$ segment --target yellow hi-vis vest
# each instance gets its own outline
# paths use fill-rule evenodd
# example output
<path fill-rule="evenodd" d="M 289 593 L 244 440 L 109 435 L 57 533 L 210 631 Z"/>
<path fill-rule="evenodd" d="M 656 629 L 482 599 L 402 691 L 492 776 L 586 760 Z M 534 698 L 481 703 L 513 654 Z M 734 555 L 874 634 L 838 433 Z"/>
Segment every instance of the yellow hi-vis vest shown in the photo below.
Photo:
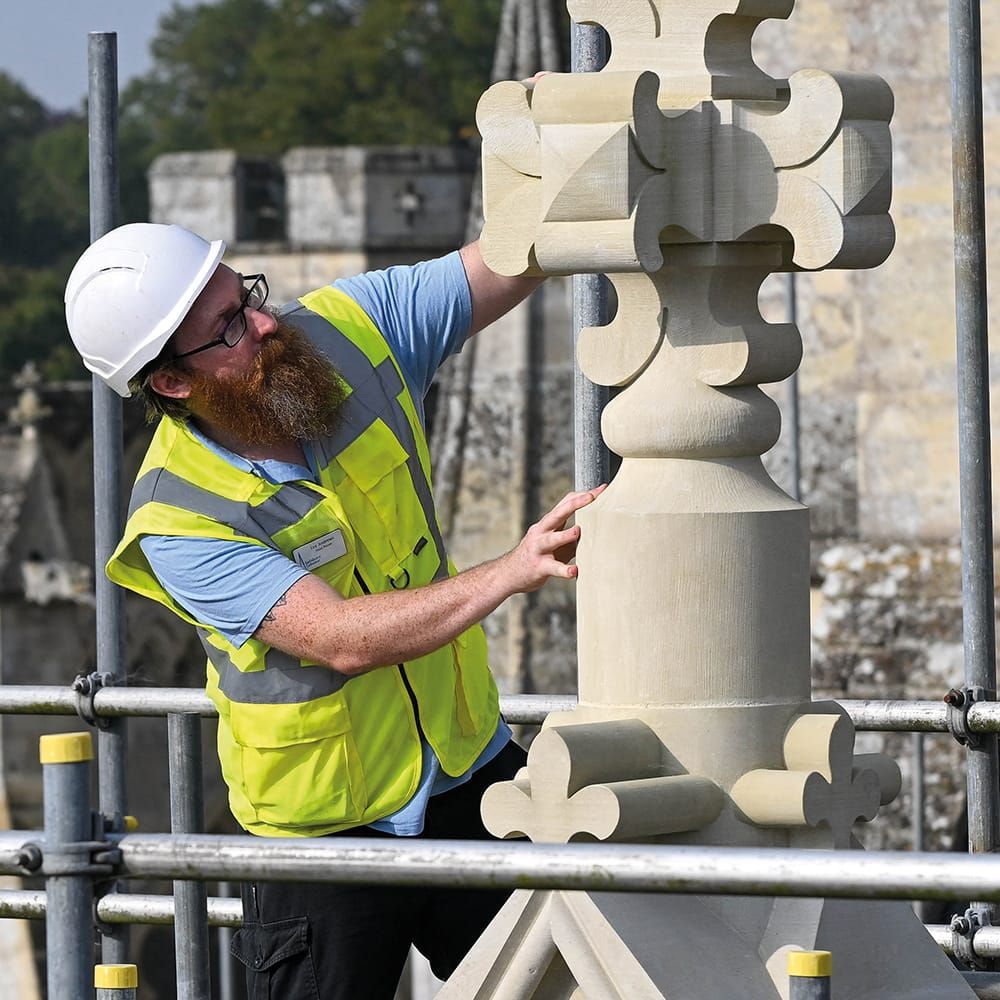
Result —
<path fill-rule="evenodd" d="M 498 721 L 498 694 L 487 664 L 485 635 L 478 624 L 438 651 L 409 662 L 349 678 L 325 666 L 297 659 L 252 637 L 237 649 L 208 624 L 196 620 L 162 589 L 138 543 L 147 534 L 233 539 L 279 550 L 346 596 L 422 586 L 452 573 L 431 498 L 429 457 L 425 437 L 410 394 L 384 339 L 363 309 L 330 286 L 307 294 L 284 312 L 330 359 L 350 390 L 334 432 L 314 445 L 320 483 L 301 481 L 277 485 L 232 466 L 197 440 L 182 422 L 161 419 L 135 482 L 125 532 L 106 569 L 112 581 L 158 601 L 195 626 L 208 654 L 207 693 L 219 711 L 218 750 L 233 814 L 246 830 L 260 835 L 315 836 L 371 822 L 401 808 L 417 789 L 421 770 L 420 729 L 450 776 L 464 774 L 492 738 Z"/>

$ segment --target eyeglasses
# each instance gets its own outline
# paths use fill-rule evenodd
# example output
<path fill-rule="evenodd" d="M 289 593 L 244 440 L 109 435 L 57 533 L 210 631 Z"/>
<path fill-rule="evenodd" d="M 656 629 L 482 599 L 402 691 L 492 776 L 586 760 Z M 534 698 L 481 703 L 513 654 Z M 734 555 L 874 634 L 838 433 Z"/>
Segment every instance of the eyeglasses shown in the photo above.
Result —
<path fill-rule="evenodd" d="M 173 355 L 173 360 L 191 356 L 218 346 L 234 347 L 241 341 L 247 330 L 246 308 L 261 310 L 268 298 L 268 286 L 264 274 L 238 275 L 241 283 L 251 282 L 242 295 L 239 308 L 227 325 L 220 336 L 194 349 Z"/>

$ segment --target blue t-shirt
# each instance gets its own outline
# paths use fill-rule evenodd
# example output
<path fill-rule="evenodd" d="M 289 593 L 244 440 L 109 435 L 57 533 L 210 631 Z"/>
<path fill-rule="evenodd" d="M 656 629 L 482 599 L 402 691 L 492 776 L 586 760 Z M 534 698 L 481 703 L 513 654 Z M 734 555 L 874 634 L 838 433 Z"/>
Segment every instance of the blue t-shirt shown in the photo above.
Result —
<path fill-rule="evenodd" d="M 388 341 L 423 421 L 423 399 L 440 364 L 463 347 L 471 322 L 471 300 L 465 270 L 458 252 L 412 266 L 397 266 L 337 281 L 333 284 L 362 307 Z M 307 572 L 275 549 L 223 539 L 144 536 L 139 544 L 164 589 L 195 618 L 211 625 L 237 647 L 248 640 L 280 597 Z M 398 835 L 420 834 L 428 798 L 463 783 L 504 748 L 512 733 L 502 719 L 492 740 L 468 772 L 454 779 L 444 773 L 428 743 L 423 743 L 423 766 L 420 786 L 406 806 L 371 826 Z M 305 451 L 310 468 L 273 460 L 249 461 L 190 428 L 203 444 L 238 468 L 277 483 L 317 478 L 318 474 L 308 442 Z"/>

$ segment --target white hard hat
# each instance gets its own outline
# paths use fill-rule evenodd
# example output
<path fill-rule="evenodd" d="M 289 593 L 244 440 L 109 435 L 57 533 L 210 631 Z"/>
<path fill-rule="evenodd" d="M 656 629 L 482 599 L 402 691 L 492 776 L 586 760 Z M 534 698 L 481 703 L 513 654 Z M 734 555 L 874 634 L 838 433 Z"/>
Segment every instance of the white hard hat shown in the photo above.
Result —
<path fill-rule="evenodd" d="M 69 276 L 65 294 L 66 316 L 70 335 L 88 370 L 99 376 L 122 397 L 130 396 L 128 382 L 147 364 L 157 357 L 217 268 L 227 245 L 222 241 L 209 242 L 177 225 L 137 223 L 121 226 L 98 239 L 83 253 Z"/>

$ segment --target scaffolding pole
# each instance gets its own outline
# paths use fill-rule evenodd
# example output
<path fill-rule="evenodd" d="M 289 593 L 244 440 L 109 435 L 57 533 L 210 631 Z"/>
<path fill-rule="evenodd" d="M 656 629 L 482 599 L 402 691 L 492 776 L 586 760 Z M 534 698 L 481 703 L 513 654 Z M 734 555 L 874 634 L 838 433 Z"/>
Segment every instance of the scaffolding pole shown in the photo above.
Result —
<path fill-rule="evenodd" d="M 135 878 L 289 881 L 467 888 L 518 888 L 629 892 L 653 892 L 907 900 L 915 898 L 946 900 L 979 896 L 1000 901 L 1000 857 L 906 852 L 878 852 L 624 844 L 561 844 L 460 841 L 372 840 L 368 838 L 268 838 L 237 836 L 126 834 L 110 838 L 121 852 L 120 873 Z"/>
<path fill-rule="evenodd" d="M 87 1000 L 92 996 L 93 940 L 92 908 L 94 889 L 91 861 L 87 849 L 91 838 L 90 787 L 91 733 L 44 735 L 40 743 L 43 774 L 44 847 L 41 870 L 46 878 L 46 957 L 47 995 L 54 1000 Z"/>
<path fill-rule="evenodd" d="M 157 894 L 130 894 L 107 895 L 97 900 L 96 911 L 99 920 L 113 924 L 132 923 L 169 926 L 175 923 L 176 902 L 174 896 Z M 45 917 L 48 904 L 44 890 L 0 890 L 0 919 L 41 919 Z M 243 923 L 241 899 L 229 897 L 207 897 L 208 925 L 215 927 L 232 929 L 241 927 Z"/>
<path fill-rule="evenodd" d="M 175 934 L 175 962 L 178 1000 L 210 1000 L 209 946 L 206 892 L 204 881 L 174 881 L 173 889 L 176 911 Z M 168 719 L 169 768 L 171 831 L 177 834 L 203 833 L 204 819 L 200 717 L 192 714 L 169 714 Z"/>
<path fill-rule="evenodd" d="M 609 389 L 592 383 L 576 366 L 574 370 L 574 447 L 575 455 L 574 474 L 575 490 L 590 489 L 610 480 L 610 453 L 601 435 L 601 414 L 609 398 Z M 575 274 L 572 279 L 574 354 L 583 328 L 606 325 L 608 308 L 606 279 L 600 274 Z M 571 66 L 574 73 L 598 72 L 607 62 L 607 38 L 603 29 L 595 25 L 584 25 L 573 22 L 571 30 Z"/>
<path fill-rule="evenodd" d="M 790 494 L 795 501 L 802 502 L 801 486 L 801 445 L 799 375 L 797 367 L 787 380 L 789 470 Z M 798 329 L 797 281 L 796 272 L 790 271 L 787 277 L 787 299 L 788 321 Z"/>
<path fill-rule="evenodd" d="M 114 924 L 131 923 L 147 925 L 170 926 L 175 922 L 175 898 L 168 895 L 136 894 L 106 896 L 97 901 L 96 912 L 101 921 Z M 0 890 L 0 919 L 44 919 L 48 906 L 47 894 L 42 890 Z M 208 924 L 212 927 L 230 930 L 243 926 L 242 902 L 237 898 L 225 897 L 207 897 Z M 1000 927 L 983 927 L 974 932 L 973 946 L 977 955 L 983 957 L 1000 957 Z M 925 929 L 946 954 L 954 955 L 954 942 L 951 927 L 947 924 L 926 924 Z"/>
<path fill-rule="evenodd" d="M 217 710 L 202 688 L 106 688 L 99 691 L 93 700 L 97 717 L 161 717 L 174 713 L 194 714 L 206 718 L 217 718 Z M 838 701 L 858 731 L 885 732 L 948 733 L 949 707 L 942 701 L 845 700 Z M 0 685 L 0 714 L 19 714 L 69 716 L 76 714 L 76 701 L 73 689 L 54 686 Z M 539 724 L 552 712 L 572 711 L 577 705 L 577 697 L 570 695 L 508 695 L 500 697 L 500 709 L 509 722 L 520 724 Z M 971 733 L 1000 733 L 1000 702 L 979 702 L 970 707 L 965 720 Z"/>
<path fill-rule="evenodd" d="M 990 434 L 989 350 L 988 346 L 980 10 L 980 0 L 949 0 L 951 100 L 955 249 L 955 269 L 964 649 L 967 699 L 996 700 L 995 626 Z M 1000 840 L 1000 779 L 996 735 L 969 742 L 967 760 L 969 851 L 976 853 L 996 852 Z M 984 923 L 997 923 L 998 906 L 973 903 L 973 909 L 983 910 Z"/>
<path fill-rule="evenodd" d="M 122 533 L 121 496 L 123 424 L 121 399 L 96 376 L 92 377 L 95 537 L 96 637 L 97 673 L 109 676 L 114 684 L 126 684 L 123 600 L 121 590 L 108 579 L 102 570 Z M 95 32 L 88 35 L 90 240 L 94 241 L 119 225 L 117 33 Z M 112 831 L 123 831 L 126 808 L 126 720 L 114 719 L 98 732 L 99 809 Z M 128 947 L 127 928 L 118 927 L 102 933 L 102 960 L 106 965 L 127 963 Z"/>
<path fill-rule="evenodd" d="M 925 747 L 926 733 L 916 732 L 911 734 L 912 767 L 911 772 L 911 817 L 913 850 L 922 853 L 925 849 L 925 838 L 924 834 L 926 805 L 925 804 Z M 915 901 L 914 910 L 921 922 L 926 922 L 926 904 L 922 901 Z"/>

